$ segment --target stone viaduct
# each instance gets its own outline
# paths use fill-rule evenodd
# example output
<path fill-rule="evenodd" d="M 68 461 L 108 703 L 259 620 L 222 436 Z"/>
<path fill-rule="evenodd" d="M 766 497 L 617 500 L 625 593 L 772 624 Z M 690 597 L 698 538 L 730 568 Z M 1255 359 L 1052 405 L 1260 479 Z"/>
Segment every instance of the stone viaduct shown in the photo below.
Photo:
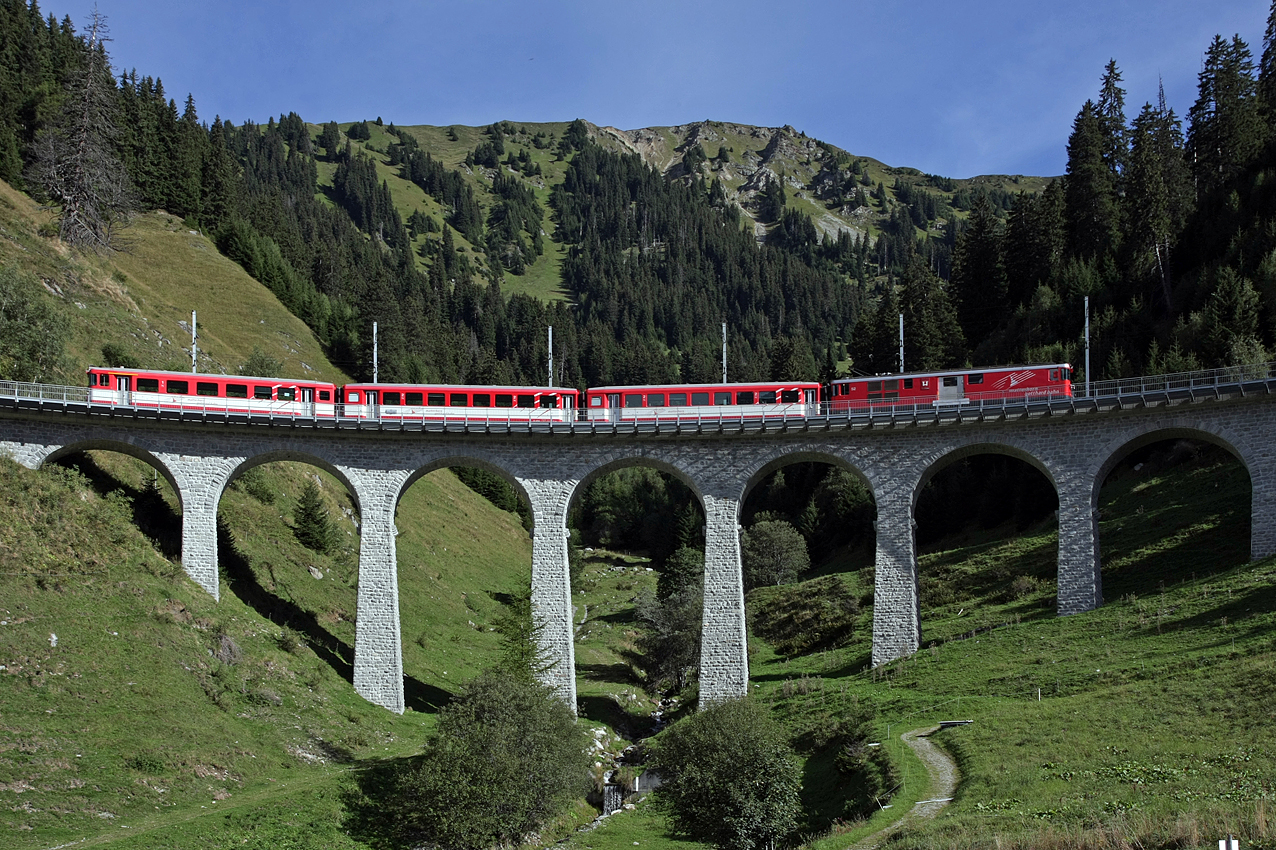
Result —
<path fill-rule="evenodd" d="M 329 472 L 347 486 L 361 514 L 353 686 L 369 701 L 399 713 L 404 707 L 394 521 L 398 500 L 417 478 L 444 466 L 469 465 L 492 471 L 511 483 L 530 504 L 533 516 L 532 602 L 552 668 L 544 675 L 564 700 L 575 705 L 573 627 L 566 521 L 571 502 L 592 480 L 625 466 L 648 465 L 682 479 L 702 502 L 706 521 L 705 589 L 700 691 L 708 702 L 746 692 L 748 670 L 738 517 L 751 488 L 776 469 L 797 461 L 822 461 L 849 469 L 870 487 L 877 508 L 872 660 L 875 666 L 914 653 L 922 641 L 913 512 L 921 487 L 948 464 L 975 453 L 999 453 L 1021 459 L 1044 474 L 1058 492 L 1058 615 L 1082 613 L 1102 604 L 1097 508 L 1099 491 L 1109 471 L 1136 448 L 1164 439 L 1189 438 L 1220 445 L 1243 463 L 1252 483 L 1251 557 L 1276 554 L 1276 379 L 1216 382 L 1210 387 L 945 409 L 889 409 L 864 415 L 823 417 L 775 424 L 715 422 L 660 427 L 577 422 L 550 426 L 458 424 L 405 430 L 401 424 L 242 419 L 212 412 L 166 415 L 107 409 L 58 398 L 0 397 L 0 451 L 31 469 L 92 448 L 127 453 L 152 465 L 174 487 L 182 510 L 182 564 L 191 578 L 213 596 L 219 593 L 216 512 L 228 483 L 255 465 L 282 460 L 306 462 Z"/>

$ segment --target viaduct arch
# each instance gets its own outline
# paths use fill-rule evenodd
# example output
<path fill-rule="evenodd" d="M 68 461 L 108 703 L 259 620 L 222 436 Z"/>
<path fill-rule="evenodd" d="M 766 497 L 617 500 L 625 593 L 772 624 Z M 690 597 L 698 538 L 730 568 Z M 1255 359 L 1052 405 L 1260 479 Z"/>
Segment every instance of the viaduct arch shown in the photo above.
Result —
<path fill-rule="evenodd" d="M 414 480 L 440 467 L 463 464 L 490 470 L 515 486 L 533 510 L 532 599 L 544 649 L 554 662 L 545 679 L 568 704 L 575 704 L 574 655 L 566 523 L 569 506 L 585 484 L 621 466 L 648 465 L 678 476 L 701 499 L 706 519 L 705 609 L 700 691 L 708 702 L 746 692 L 748 675 L 738 523 L 743 502 L 753 487 L 775 468 L 798 461 L 820 461 L 848 469 L 870 487 L 877 509 L 872 662 L 877 665 L 914 653 L 922 642 L 913 510 L 921 487 L 948 463 L 972 453 L 1011 454 L 1040 470 L 1054 486 L 1059 500 L 1058 615 L 1090 611 L 1102 602 L 1096 507 L 1103 479 L 1126 455 L 1149 442 L 1184 437 L 1217 443 L 1238 458 L 1249 473 L 1252 491 L 1251 558 L 1276 554 L 1276 380 L 1268 379 L 1222 391 L 1129 404 L 1117 399 L 979 410 L 809 420 L 778 426 L 647 430 L 586 424 L 475 434 L 463 427 L 431 433 L 273 423 L 186 422 L 97 415 L 64 402 L 52 409 L 0 400 L 0 452 L 33 469 L 73 452 L 99 448 L 127 453 L 154 466 L 173 486 L 182 507 L 182 564 L 195 583 L 217 597 L 216 508 L 227 483 L 255 465 L 276 460 L 300 460 L 329 471 L 349 488 L 361 512 L 354 685 L 363 697 L 394 712 L 404 710 L 394 519 L 397 502 Z"/>

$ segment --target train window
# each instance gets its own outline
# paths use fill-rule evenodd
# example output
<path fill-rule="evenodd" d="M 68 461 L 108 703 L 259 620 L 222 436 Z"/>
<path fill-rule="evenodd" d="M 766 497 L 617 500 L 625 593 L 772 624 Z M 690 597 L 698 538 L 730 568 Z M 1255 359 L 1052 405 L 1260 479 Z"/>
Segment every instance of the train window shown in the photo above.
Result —
<path fill-rule="evenodd" d="M 714 392 L 714 405 L 728 405 L 732 404 L 732 397 L 730 392 Z"/>
<path fill-rule="evenodd" d="M 384 391 L 382 394 L 382 404 L 387 405 L 401 405 L 401 393 L 396 391 Z"/>
<path fill-rule="evenodd" d="M 202 396 L 220 396 L 218 384 L 211 382 L 197 382 L 196 387 L 196 394 Z"/>
<path fill-rule="evenodd" d="M 1071 379 L 1071 370 L 1067 368 L 1061 369 L 1062 375 L 1062 379 L 1066 381 Z"/>
<path fill-rule="evenodd" d="M 248 386 L 240 384 L 227 384 L 226 389 L 226 396 L 229 398 L 248 398 Z M 327 400 L 328 393 L 326 391 L 320 394 L 324 400 Z"/>
<path fill-rule="evenodd" d="M 691 402 L 693 406 L 705 406 L 709 405 L 709 392 L 693 392 L 691 395 Z"/>
<path fill-rule="evenodd" d="M 279 387 L 277 391 L 277 399 L 284 401 L 296 401 L 296 387 Z"/>
<path fill-rule="evenodd" d="M 1060 371 L 1056 369 L 1051 369 L 1053 370 L 1049 370 L 1049 381 L 1058 381 L 1059 377 Z"/>
<path fill-rule="evenodd" d="M 903 389 L 914 389 L 913 379 L 909 378 L 907 379 L 903 379 Z"/>
<path fill-rule="evenodd" d="M 543 394 L 540 399 L 540 407 L 547 409 L 554 409 L 558 408 L 558 401 L 559 399 L 557 394 Z"/>
<path fill-rule="evenodd" d="M 468 393 L 450 393 L 449 406 L 454 407 L 467 407 L 469 402 Z"/>
<path fill-rule="evenodd" d="M 590 397 L 590 407 L 602 407 L 602 397 L 597 395 Z"/>
<path fill-rule="evenodd" d="M 647 406 L 652 407 L 661 407 L 665 406 L 665 394 L 661 393 L 657 393 L 655 394 L 648 394 L 647 399 Z"/>
<path fill-rule="evenodd" d="M 942 381 L 943 386 L 948 387 L 956 387 L 958 384 L 958 376 L 943 376 Z"/>
<path fill-rule="evenodd" d="M 331 401 L 331 392 L 328 390 L 319 390 L 319 401 Z M 228 387 L 228 396 L 229 394 L 229 385 Z"/>
<path fill-rule="evenodd" d="M 269 386 L 254 385 L 254 398 L 261 400 L 268 400 L 273 398 L 272 388 Z M 352 401 L 358 401 L 357 393 L 354 392 Z"/>
<path fill-rule="evenodd" d="M 736 393 L 736 405 L 750 405 L 754 404 L 755 394 L 753 391 L 740 391 Z"/>
<path fill-rule="evenodd" d="M 423 402 L 423 393 L 410 393 L 405 393 L 404 403 L 408 406 L 422 406 Z"/>
<path fill-rule="evenodd" d="M 967 384 L 982 384 L 984 380 L 984 374 L 971 374 L 967 376 Z"/>
<path fill-rule="evenodd" d="M 436 407 L 445 405 L 446 397 L 444 393 L 428 393 L 426 401 L 428 406 L 432 406 Z"/>
<path fill-rule="evenodd" d="M 519 394 L 517 397 L 517 406 L 520 408 L 533 408 L 536 406 L 535 401 L 535 396 L 531 394 Z"/>
<path fill-rule="evenodd" d="M 669 397 L 669 406 L 687 406 L 687 393 L 671 393 Z"/>
<path fill-rule="evenodd" d="M 898 379 L 891 379 L 883 382 L 883 391 L 888 392 L 897 392 L 899 388 L 899 384 Z"/>
<path fill-rule="evenodd" d="M 624 406 L 627 408 L 636 408 L 643 407 L 643 395 L 638 393 L 624 394 Z"/>
<path fill-rule="evenodd" d="M 497 394 L 495 397 L 495 406 L 499 408 L 512 408 L 514 405 L 513 394 Z"/>
<path fill-rule="evenodd" d="M 173 380 L 171 379 L 166 382 L 166 392 L 170 394 L 187 394 L 189 391 L 189 382 L 182 380 Z"/>
<path fill-rule="evenodd" d="M 800 396 L 799 390 L 783 390 L 780 394 L 780 399 L 782 403 L 789 404 L 798 403 Z"/>
<path fill-rule="evenodd" d="M 473 395 L 473 407 L 491 407 L 491 394 L 487 393 L 477 393 Z"/>
<path fill-rule="evenodd" d="M 775 404 L 777 401 L 777 391 L 761 391 L 759 394 L 759 403 L 764 404 Z"/>
<path fill-rule="evenodd" d="M 137 392 L 148 392 L 155 393 L 159 391 L 159 383 L 158 379 L 148 378 L 137 378 Z"/>

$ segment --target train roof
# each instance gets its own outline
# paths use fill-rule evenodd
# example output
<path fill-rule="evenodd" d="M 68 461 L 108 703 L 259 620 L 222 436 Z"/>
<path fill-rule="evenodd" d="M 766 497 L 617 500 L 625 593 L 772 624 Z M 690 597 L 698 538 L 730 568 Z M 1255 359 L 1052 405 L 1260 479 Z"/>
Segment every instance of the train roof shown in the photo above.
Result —
<path fill-rule="evenodd" d="M 218 373 L 203 373 L 130 367 L 89 366 L 85 372 L 108 372 L 115 374 L 134 376 L 141 375 L 151 375 L 189 379 L 195 378 L 217 380 L 251 381 L 264 383 L 271 382 L 278 384 L 313 384 L 327 386 L 337 386 L 331 382 L 318 379 L 240 375 L 233 375 Z"/>
<path fill-rule="evenodd" d="M 407 383 L 363 382 L 365 383 L 347 383 L 342 387 L 366 390 L 374 389 L 407 390 L 479 391 L 484 392 L 558 392 L 579 393 L 574 387 L 543 387 L 504 385 L 466 385 Z"/>
<path fill-rule="evenodd" d="M 817 381 L 757 381 L 753 382 L 731 382 L 727 383 L 715 382 L 650 385 L 627 385 L 592 387 L 587 388 L 589 392 L 602 391 L 619 392 L 641 390 L 671 391 L 697 389 L 744 389 L 752 387 L 787 387 L 818 388 L 821 383 Z"/>
<path fill-rule="evenodd" d="M 974 374 L 988 374 L 1017 371 L 1027 369 L 1041 369 L 1060 368 L 1073 369 L 1069 363 L 1056 363 L 1054 364 L 1025 364 L 1012 366 L 976 367 L 929 372 L 887 373 L 876 375 L 855 376 L 848 378 L 837 378 L 831 383 L 843 383 L 855 381 L 940 377 L 948 376 Z"/>

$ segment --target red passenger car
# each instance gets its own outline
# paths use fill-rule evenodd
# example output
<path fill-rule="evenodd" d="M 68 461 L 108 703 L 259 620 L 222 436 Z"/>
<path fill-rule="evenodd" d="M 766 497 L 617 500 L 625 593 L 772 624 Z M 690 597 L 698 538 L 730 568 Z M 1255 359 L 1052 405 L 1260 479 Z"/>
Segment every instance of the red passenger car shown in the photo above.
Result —
<path fill-rule="evenodd" d="M 90 402 L 147 409 L 177 409 L 219 411 L 257 415 L 287 415 L 330 419 L 334 417 L 337 389 L 335 384 L 282 378 L 218 375 L 120 368 L 91 367 L 87 370 Z"/>
<path fill-rule="evenodd" d="M 929 404 L 940 405 L 978 403 L 983 400 L 1008 400 L 1053 397 L 1068 397 L 1072 395 L 1071 367 L 1068 363 L 958 370 L 839 379 L 832 382 L 829 405 L 832 412 L 843 412 L 881 404 Z"/>
<path fill-rule="evenodd" d="M 579 393 L 576 389 L 560 387 L 530 387 L 463 385 L 347 384 L 341 390 L 344 415 L 348 417 L 402 421 L 441 421 L 448 420 L 565 422 L 575 418 Z"/>
<path fill-rule="evenodd" d="M 744 383 L 633 386 L 591 387 L 586 391 L 587 419 L 595 421 L 622 422 L 654 422 L 689 420 L 756 419 L 812 416 L 820 413 L 820 384 L 813 382 L 760 382 Z"/>

